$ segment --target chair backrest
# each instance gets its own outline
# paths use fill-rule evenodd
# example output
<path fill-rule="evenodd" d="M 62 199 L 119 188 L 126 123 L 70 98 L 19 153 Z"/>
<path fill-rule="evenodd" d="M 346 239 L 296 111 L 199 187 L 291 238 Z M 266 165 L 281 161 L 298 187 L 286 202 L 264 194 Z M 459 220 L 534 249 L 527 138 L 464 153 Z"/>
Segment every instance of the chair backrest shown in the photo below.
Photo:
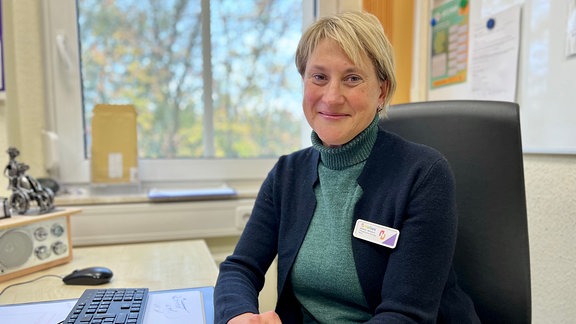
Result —
<path fill-rule="evenodd" d="M 448 160 L 454 172 L 456 184 L 456 195 L 459 217 L 458 235 L 454 263 L 460 285 L 472 297 L 482 323 L 531 323 L 531 292 L 528 232 L 519 114 L 519 107 L 516 103 L 459 100 L 454 101 L 438 101 L 401 104 L 389 107 L 387 117 L 383 117 L 380 122 L 384 128 L 409 140 L 430 146 L 440 151 Z"/>

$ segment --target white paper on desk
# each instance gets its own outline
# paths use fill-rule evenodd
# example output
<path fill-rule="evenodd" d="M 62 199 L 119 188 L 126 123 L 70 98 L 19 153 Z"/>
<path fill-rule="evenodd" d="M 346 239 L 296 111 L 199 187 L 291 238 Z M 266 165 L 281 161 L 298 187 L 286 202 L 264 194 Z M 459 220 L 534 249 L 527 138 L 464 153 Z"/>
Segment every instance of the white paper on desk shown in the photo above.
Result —
<path fill-rule="evenodd" d="M 73 308 L 77 300 L 64 300 L 62 301 L 58 301 L 38 303 L 31 303 L 12 305 L 6 305 L 6 307 L 0 307 L 0 323 L 17 323 L 36 324 L 59 323 L 65 319 L 72 308 Z"/>
<path fill-rule="evenodd" d="M 145 311 L 144 324 L 161 324 L 168 323 L 172 324 L 176 323 L 183 324 L 205 324 L 204 306 L 201 291 L 166 290 L 168 291 L 154 291 L 149 294 L 147 306 Z M 0 305 L 0 323 L 52 324 L 59 323 L 65 319 L 77 301 L 75 300 L 63 300 L 34 303 L 17 304 L 7 305 Z"/>
<path fill-rule="evenodd" d="M 161 324 L 165 323 L 198 324 L 204 324 L 205 322 L 203 299 L 200 291 L 158 291 L 149 295 L 144 320 L 144 324 Z"/>

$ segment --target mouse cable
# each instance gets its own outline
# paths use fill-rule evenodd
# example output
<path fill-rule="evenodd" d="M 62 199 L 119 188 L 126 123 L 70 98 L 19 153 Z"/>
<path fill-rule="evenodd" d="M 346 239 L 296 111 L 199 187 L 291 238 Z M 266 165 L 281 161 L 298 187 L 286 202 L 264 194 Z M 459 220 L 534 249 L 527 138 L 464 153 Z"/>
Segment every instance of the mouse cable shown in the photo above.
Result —
<path fill-rule="evenodd" d="M 7 286 L 1 291 L 0 292 L 0 296 L 8 289 L 15 286 L 31 283 L 44 278 L 49 277 L 55 277 L 61 279 L 64 277 L 56 275 L 50 274 L 47 275 L 44 275 L 37 278 L 33 279 L 23 282 L 15 283 Z"/>

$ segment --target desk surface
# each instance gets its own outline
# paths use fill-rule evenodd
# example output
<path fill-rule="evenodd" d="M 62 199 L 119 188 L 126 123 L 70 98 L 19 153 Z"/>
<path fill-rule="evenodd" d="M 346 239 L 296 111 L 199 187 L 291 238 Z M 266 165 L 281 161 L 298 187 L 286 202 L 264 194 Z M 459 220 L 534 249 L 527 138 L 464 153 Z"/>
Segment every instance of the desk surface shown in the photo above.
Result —
<path fill-rule="evenodd" d="M 30 283 L 10 287 L 0 297 L 0 304 L 25 303 L 61 299 L 78 298 L 85 289 L 94 288 L 127 287 L 147 287 L 152 291 L 196 287 L 213 286 L 216 281 L 218 270 L 205 242 L 201 240 L 176 241 L 84 247 L 74 247 L 73 252 L 73 258 L 71 262 L 0 283 L 0 291 L 10 285 L 35 279 L 47 274 L 64 276 L 77 269 L 94 266 L 102 266 L 110 268 L 115 273 L 110 283 L 96 286 L 81 286 L 65 285 L 60 278 L 52 277 L 46 277 Z"/>

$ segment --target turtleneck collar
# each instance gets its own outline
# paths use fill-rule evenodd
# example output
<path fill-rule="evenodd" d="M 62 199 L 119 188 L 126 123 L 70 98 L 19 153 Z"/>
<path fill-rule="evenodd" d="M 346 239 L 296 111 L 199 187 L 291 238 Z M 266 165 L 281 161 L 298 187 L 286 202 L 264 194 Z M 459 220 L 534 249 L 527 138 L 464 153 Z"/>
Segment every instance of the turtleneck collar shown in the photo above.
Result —
<path fill-rule="evenodd" d="M 327 147 L 323 145 L 321 140 L 315 131 L 312 131 L 311 139 L 313 147 L 320 152 L 321 161 L 328 168 L 337 170 L 341 170 L 365 161 L 368 157 L 376 140 L 378 129 L 379 116 L 377 113 L 374 119 L 369 126 L 349 142 L 339 147 Z"/>

